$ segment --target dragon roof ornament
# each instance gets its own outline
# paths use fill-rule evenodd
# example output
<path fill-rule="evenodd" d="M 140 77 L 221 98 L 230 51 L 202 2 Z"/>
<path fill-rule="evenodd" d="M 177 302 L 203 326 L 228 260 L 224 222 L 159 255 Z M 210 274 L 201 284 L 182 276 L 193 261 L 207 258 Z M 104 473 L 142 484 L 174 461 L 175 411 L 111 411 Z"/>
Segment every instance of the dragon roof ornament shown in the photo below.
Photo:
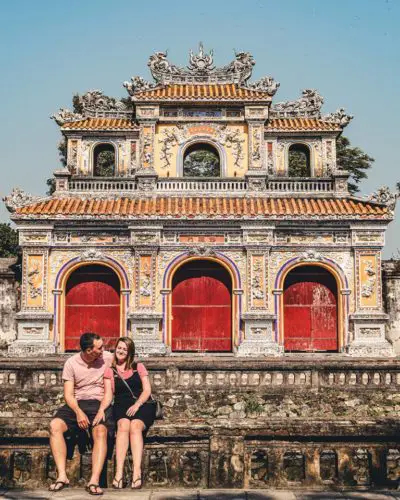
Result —
<path fill-rule="evenodd" d="M 140 77 L 132 77 L 130 82 L 124 82 L 124 86 L 132 97 L 138 92 L 150 89 L 160 85 L 175 84 L 230 83 L 234 83 L 244 87 L 267 92 L 270 96 L 274 95 L 280 84 L 274 81 L 272 77 L 265 77 L 254 83 L 248 83 L 251 77 L 253 67 L 255 63 L 253 56 L 248 52 L 240 51 L 235 53 L 235 59 L 226 66 L 219 68 L 214 65 L 213 50 L 206 54 L 202 43 L 200 43 L 198 54 L 194 54 L 190 49 L 189 56 L 189 64 L 184 68 L 170 63 L 167 58 L 168 52 L 156 52 L 150 56 L 148 64 L 155 83 L 149 82 Z"/>
<path fill-rule="evenodd" d="M 398 196 L 398 194 L 391 192 L 389 186 L 383 186 L 375 192 L 371 194 L 368 200 L 371 201 L 386 205 L 391 214 L 393 214 L 395 209 L 396 203 Z"/>
<path fill-rule="evenodd" d="M 97 114 L 106 112 L 110 114 L 116 114 L 130 111 L 129 104 L 123 101 L 104 95 L 103 91 L 95 89 L 97 90 L 90 90 L 81 95 L 77 94 L 73 96 L 73 106 L 74 112 L 68 109 L 62 108 L 57 113 L 53 114 L 50 118 L 55 120 L 57 124 L 61 126 L 68 122 L 72 122 L 81 120 L 89 116 L 96 116 Z"/>
<path fill-rule="evenodd" d="M 39 201 L 43 199 L 43 197 L 35 196 L 28 193 L 17 187 L 15 187 L 8 196 L 3 197 L 3 202 L 4 202 L 8 211 L 12 213 L 16 211 L 16 209 L 28 204 L 34 203 Z"/>
<path fill-rule="evenodd" d="M 339 108 L 337 111 L 324 116 L 322 120 L 329 122 L 337 123 L 342 127 L 348 126 L 349 122 L 355 117 L 352 115 L 346 114 L 344 108 Z"/>
<path fill-rule="evenodd" d="M 324 101 L 323 97 L 314 89 L 304 89 L 302 92 L 302 97 L 296 100 L 276 103 L 271 108 L 271 112 L 270 116 L 274 118 L 308 117 L 319 118 L 321 117 L 321 108 Z"/>

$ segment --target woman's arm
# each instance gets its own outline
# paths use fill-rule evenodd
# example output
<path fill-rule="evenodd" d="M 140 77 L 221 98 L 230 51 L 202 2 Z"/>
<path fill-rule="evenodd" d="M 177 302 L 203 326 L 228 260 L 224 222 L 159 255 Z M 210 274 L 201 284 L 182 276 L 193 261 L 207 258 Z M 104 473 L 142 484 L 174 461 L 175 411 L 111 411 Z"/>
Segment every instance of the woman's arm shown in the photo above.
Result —
<path fill-rule="evenodd" d="M 112 379 L 104 378 L 104 395 L 102 400 L 98 411 L 93 421 L 93 426 L 99 424 L 103 420 L 105 420 L 105 411 L 110 405 L 113 398 L 113 394 L 111 380 Z"/>
<path fill-rule="evenodd" d="M 138 370 L 141 379 L 142 385 L 142 392 L 139 397 L 134 404 L 127 411 L 127 416 L 134 416 L 134 415 L 144 403 L 148 400 L 151 395 L 151 386 L 149 376 L 146 370 L 143 374 Z"/>

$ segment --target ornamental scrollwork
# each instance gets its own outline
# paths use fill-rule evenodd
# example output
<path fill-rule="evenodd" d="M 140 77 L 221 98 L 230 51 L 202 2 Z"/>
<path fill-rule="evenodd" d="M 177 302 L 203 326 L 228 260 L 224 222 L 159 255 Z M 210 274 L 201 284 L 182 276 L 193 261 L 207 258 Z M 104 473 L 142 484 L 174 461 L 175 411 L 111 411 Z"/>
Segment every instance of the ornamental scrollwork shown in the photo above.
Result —
<path fill-rule="evenodd" d="M 33 262 L 27 271 L 27 280 L 29 287 L 29 295 L 31 299 L 35 299 L 37 297 L 41 297 L 43 292 L 42 287 L 38 282 L 41 276 L 41 271 L 39 267 L 39 262 Z"/>
<path fill-rule="evenodd" d="M 350 115 L 345 112 L 344 108 L 341 108 L 337 110 L 337 111 L 324 116 L 323 119 L 324 121 L 329 122 L 336 123 L 342 127 L 343 127 L 347 126 L 354 117 L 353 115 Z"/>
<path fill-rule="evenodd" d="M 211 50 L 209 54 L 205 54 L 204 51 L 203 45 L 200 41 L 199 48 L 199 54 L 194 54 L 190 49 L 189 58 L 189 63 L 188 68 L 190 72 L 197 73 L 206 73 L 214 70 L 216 68 L 213 64 L 213 50 Z"/>
<path fill-rule="evenodd" d="M 16 211 L 16 209 L 29 204 L 37 202 L 43 199 L 43 197 L 40 197 L 29 194 L 17 187 L 12 189 L 12 191 L 9 195 L 3 198 L 3 202 L 5 203 L 7 209 L 12 213 Z"/>
<path fill-rule="evenodd" d="M 84 252 L 78 257 L 78 261 L 82 262 L 89 261 L 99 261 L 104 260 L 104 254 L 100 252 L 95 249 L 89 249 Z"/>
<path fill-rule="evenodd" d="M 302 253 L 300 257 L 300 260 L 305 261 L 322 261 L 323 259 L 322 255 L 316 251 L 311 249 L 309 249 Z"/>
<path fill-rule="evenodd" d="M 376 278 L 371 276 L 367 280 L 362 286 L 361 289 L 361 296 L 364 297 L 368 298 L 372 296 L 373 295 L 376 282 Z"/>
<path fill-rule="evenodd" d="M 263 91 L 267 93 L 270 97 L 274 96 L 278 89 L 280 85 L 280 83 L 276 81 L 271 77 L 270 76 L 266 76 L 254 82 L 248 84 L 248 88 L 255 90 Z"/>
<path fill-rule="evenodd" d="M 298 117 L 302 116 L 320 118 L 321 116 L 320 110 L 324 101 L 323 97 L 314 89 L 304 89 L 302 92 L 302 97 L 296 100 L 277 103 L 271 107 L 271 117 Z"/>
<path fill-rule="evenodd" d="M 206 247 L 197 247 L 190 250 L 189 249 L 188 256 L 202 256 L 215 257 L 216 255 L 215 251 L 210 248 Z"/>

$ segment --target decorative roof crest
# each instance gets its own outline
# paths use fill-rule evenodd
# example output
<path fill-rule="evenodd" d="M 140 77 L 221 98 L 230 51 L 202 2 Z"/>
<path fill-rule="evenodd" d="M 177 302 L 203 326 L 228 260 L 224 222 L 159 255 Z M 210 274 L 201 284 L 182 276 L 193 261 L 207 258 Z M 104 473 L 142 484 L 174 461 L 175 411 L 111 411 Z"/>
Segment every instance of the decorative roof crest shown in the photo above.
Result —
<path fill-rule="evenodd" d="M 12 213 L 16 211 L 16 209 L 29 204 L 37 202 L 43 199 L 44 197 L 35 196 L 27 193 L 20 188 L 16 187 L 11 191 L 10 195 L 3 198 L 3 202 L 5 203 L 7 209 Z"/>
<path fill-rule="evenodd" d="M 216 68 L 213 64 L 213 50 L 211 50 L 209 54 L 205 54 L 202 42 L 200 42 L 199 47 L 199 52 L 197 55 L 193 54 L 192 50 L 190 50 L 189 55 L 189 62 L 188 69 L 194 73 L 206 73 L 214 70 Z"/>
<path fill-rule="evenodd" d="M 305 117 L 321 118 L 321 114 L 320 110 L 324 101 L 323 97 L 314 89 L 304 89 L 302 92 L 302 97 L 296 100 L 277 103 L 271 107 L 271 117 L 278 118 Z"/>
<path fill-rule="evenodd" d="M 140 77 L 131 77 L 131 83 L 125 81 L 124 86 L 131 96 L 140 91 L 151 89 L 158 85 L 176 84 L 229 83 L 234 83 L 246 87 L 268 92 L 272 97 L 280 85 L 270 77 L 266 77 L 252 84 L 248 84 L 255 62 L 253 56 L 248 52 L 240 51 L 235 53 L 235 59 L 226 66 L 219 68 L 214 65 L 213 50 L 208 53 L 204 52 L 204 46 L 200 42 L 199 51 L 196 55 L 190 49 L 189 56 L 189 64 L 184 68 L 170 63 L 167 58 L 168 52 L 156 52 L 149 57 L 148 66 L 156 84 L 147 82 Z"/>

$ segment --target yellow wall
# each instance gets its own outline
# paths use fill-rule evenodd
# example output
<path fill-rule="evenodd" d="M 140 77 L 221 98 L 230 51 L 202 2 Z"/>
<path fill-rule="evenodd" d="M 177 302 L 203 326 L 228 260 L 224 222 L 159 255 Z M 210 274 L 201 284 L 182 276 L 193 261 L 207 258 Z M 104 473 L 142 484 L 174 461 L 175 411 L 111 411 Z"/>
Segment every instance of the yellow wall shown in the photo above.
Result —
<path fill-rule="evenodd" d="M 221 131 L 221 127 L 216 124 L 205 123 L 203 124 L 188 124 L 180 129 L 174 124 L 161 124 L 157 125 L 155 139 L 155 169 L 160 177 L 177 177 L 177 169 L 178 153 L 181 145 L 196 139 L 198 136 L 200 142 L 205 139 L 219 143 L 224 150 L 226 155 L 226 177 L 235 177 L 243 177 L 248 169 L 248 142 L 247 125 L 243 124 L 227 125 L 226 131 Z M 239 161 L 239 169 L 235 162 L 235 146 L 227 140 L 222 145 L 218 138 L 222 135 L 228 134 L 239 131 L 238 137 L 241 139 L 242 157 Z M 165 148 L 165 139 L 167 135 L 172 138 L 169 143 L 170 147 Z"/>

